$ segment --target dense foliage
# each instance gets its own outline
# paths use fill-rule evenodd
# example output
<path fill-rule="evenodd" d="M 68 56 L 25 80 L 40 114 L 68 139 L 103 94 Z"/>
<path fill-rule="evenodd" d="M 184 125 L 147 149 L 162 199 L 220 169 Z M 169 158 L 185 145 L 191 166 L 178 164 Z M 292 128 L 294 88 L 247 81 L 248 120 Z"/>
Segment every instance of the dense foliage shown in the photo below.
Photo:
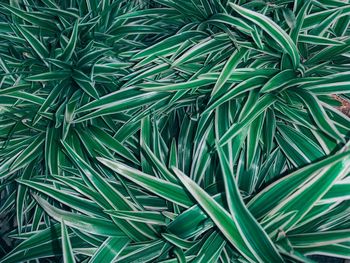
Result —
<path fill-rule="evenodd" d="M 39 259 L 43 262 L 223 262 L 313 262 L 309 255 L 326 255 L 342 258 L 350 258 L 350 155 L 349 148 L 350 118 L 337 108 L 350 100 L 350 3 L 339 0 L 277 0 L 273 1 L 213 0 L 1 0 L 0 8 L 0 263 L 9 263 Z"/>

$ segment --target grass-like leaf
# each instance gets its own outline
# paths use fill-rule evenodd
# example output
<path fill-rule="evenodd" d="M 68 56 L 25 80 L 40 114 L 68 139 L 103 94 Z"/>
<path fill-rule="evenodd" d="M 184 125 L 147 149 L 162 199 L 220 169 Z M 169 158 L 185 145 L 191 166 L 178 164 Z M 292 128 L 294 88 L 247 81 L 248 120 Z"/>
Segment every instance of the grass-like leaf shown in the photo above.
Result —
<path fill-rule="evenodd" d="M 75 0 L 65 1 L 43 0 L 2 0 L 0 7 L 0 263 L 34 262 L 214 262 L 314 262 L 312 255 L 349 258 L 350 196 L 349 179 L 350 99 L 349 89 L 350 9 L 348 1 L 328 0 L 287 1 L 167 0 L 148 1 L 144 0 Z"/>

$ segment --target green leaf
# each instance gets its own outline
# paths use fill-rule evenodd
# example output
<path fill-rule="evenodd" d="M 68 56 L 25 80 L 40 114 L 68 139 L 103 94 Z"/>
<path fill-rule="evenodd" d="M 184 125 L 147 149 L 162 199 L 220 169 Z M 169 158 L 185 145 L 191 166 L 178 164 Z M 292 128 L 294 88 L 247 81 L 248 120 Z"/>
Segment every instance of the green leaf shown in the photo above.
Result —
<path fill-rule="evenodd" d="M 62 142 L 63 145 L 66 150 L 68 155 L 85 175 L 88 180 L 109 204 L 108 209 L 114 208 L 115 209 L 130 210 L 134 210 L 134 205 L 128 200 L 119 192 L 107 181 L 99 174 L 87 163 L 66 143 Z M 143 239 L 145 238 L 145 235 L 152 235 L 153 233 L 149 229 L 149 228 L 141 224 L 133 224 L 123 221 L 118 221 L 117 224 L 125 231 L 127 235 L 136 240 Z"/>
<path fill-rule="evenodd" d="M 182 42 L 193 37 L 197 36 L 206 35 L 204 32 L 198 31 L 186 31 L 167 38 L 160 42 L 138 53 L 133 56 L 133 59 L 141 59 L 150 56 L 155 57 L 161 52 L 164 50 L 177 45 L 182 44 Z"/>
<path fill-rule="evenodd" d="M 325 195 L 336 181 L 344 177 L 349 171 L 349 155 L 346 158 L 332 165 L 319 170 L 314 171 L 310 176 L 310 180 L 306 183 L 305 183 L 292 194 L 283 200 L 271 211 L 267 217 L 270 217 L 277 214 L 284 215 L 293 213 L 293 216 L 289 218 L 283 218 L 280 216 L 278 221 L 284 222 L 284 229 L 289 230 L 293 228 L 293 226 L 302 220 L 304 216 L 308 213 L 315 204 L 319 200 Z M 270 232 L 275 231 L 278 224 L 277 224 L 270 227 Z M 346 150 L 346 148 L 342 150 Z"/>
<path fill-rule="evenodd" d="M 288 70 L 281 71 L 281 72 L 277 74 L 272 78 L 262 87 L 261 92 L 265 93 L 268 92 L 274 91 L 283 87 L 288 84 L 289 81 L 293 80 L 296 76 L 294 70 L 292 70 L 286 69 Z"/>
<path fill-rule="evenodd" d="M 258 76 L 253 77 L 243 81 L 238 84 L 237 85 L 232 87 L 229 91 L 222 95 L 211 103 L 208 106 L 202 114 L 202 115 L 207 113 L 211 111 L 217 107 L 221 105 L 227 101 L 235 98 L 240 95 L 253 89 L 255 89 L 262 86 L 266 81 L 267 77 L 258 75 Z"/>
<path fill-rule="evenodd" d="M 307 161 L 307 162 L 311 162 L 320 158 L 324 156 L 324 152 L 322 151 L 321 147 L 312 141 L 305 135 L 299 131 L 298 131 L 294 129 L 289 126 L 281 124 L 278 124 L 278 130 L 282 135 L 284 140 L 288 143 L 296 150 L 301 154 L 299 155 L 303 155 Z"/>
<path fill-rule="evenodd" d="M 222 250 L 226 244 L 226 242 L 223 237 L 219 232 L 213 232 L 205 241 L 197 255 L 197 258 L 193 261 L 197 263 L 200 262 L 217 262 Z"/>
<path fill-rule="evenodd" d="M 109 148 L 125 158 L 136 164 L 139 164 L 139 162 L 132 152 L 117 140 L 101 129 L 98 128 L 94 126 L 91 126 L 90 128 L 96 139 L 97 140 L 104 144 L 107 148 Z"/>
<path fill-rule="evenodd" d="M 212 83 L 212 81 L 205 79 L 196 79 L 187 82 L 171 84 L 158 86 L 154 85 L 148 86 L 150 87 L 144 87 L 147 85 L 143 85 L 143 86 L 142 90 L 147 91 L 174 91 L 191 89 L 200 87 L 205 86 Z"/>
<path fill-rule="evenodd" d="M 212 91 L 212 96 L 213 96 L 218 93 L 223 86 L 230 77 L 231 74 L 241 61 L 244 56 L 247 52 L 248 50 L 244 48 L 239 49 L 241 50 L 236 50 L 231 56 L 226 63 L 222 71 L 221 72 L 219 77 Z"/>
<path fill-rule="evenodd" d="M 240 233 L 237 226 L 231 217 L 223 207 L 221 206 L 210 196 L 201 188 L 179 170 L 176 168 L 172 168 L 179 179 L 197 202 L 213 221 L 222 233 L 235 248 L 243 254 L 245 258 L 252 261 L 256 260 L 254 256 L 251 252 L 247 247 L 245 242 Z"/>
<path fill-rule="evenodd" d="M 100 216 L 101 212 L 99 207 L 94 203 L 88 200 L 72 195 L 68 195 L 68 192 L 61 190 L 56 189 L 52 187 L 47 184 L 33 181 L 25 180 L 17 180 L 20 184 L 25 185 L 42 193 L 74 209 L 83 213 L 89 214 L 91 215 Z"/>
<path fill-rule="evenodd" d="M 298 14 L 297 14 L 294 28 L 291 30 L 290 34 L 291 38 L 294 42 L 296 44 L 298 43 L 298 39 L 300 34 L 301 29 L 302 29 L 305 18 L 307 14 L 307 11 L 312 1 L 304 1 L 304 3 L 300 9 L 299 10 Z"/>
<path fill-rule="evenodd" d="M 177 179 L 174 176 L 167 168 L 155 155 L 149 148 L 146 143 L 143 146 L 143 148 L 147 157 L 151 160 L 152 164 L 155 166 L 157 171 L 159 171 L 163 178 L 164 179 L 173 183 L 177 183 Z M 174 158 L 176 158 L 175 156 Z"/>
<path fill-rule="evenodd" d="M 342 41 L 341 40 L 331 39 L 325 37 L 309 35 L 305 35 L 301 34 L 300 36 L 299 34 L 299 42 L 301 43 L 305 43 L 315 45 L 343 45 L 346 43 Z"/>
<path fill-rule="evenodd" d="M 129 220 L 140 222 L 143 222 L 149 224 L 164 225 L 166 224 L 165 220 L 165 216 L 160 213 L 161 212 L 141 211 L 124 211 L 106 210 L 105 212 L 113 216 L 124 219 Z"/>
<path fill-rule="evenodd" d="M 132 262 L 141 258 L 145 261 L 148 262 L 146 261 L 152 262 L 155 258 L 159 257 L 162 252 L 164 246 L 164 242 L 161 240 L 157 240 L 149 242 L 148 242 L 143 246 L 136 246 L 135 248 L 131 247 L 131 250 L 128 251 L 128 253 L 123 254 L 118 257 L 117 260 L 118 263 L 127 263 Z"/>
<path fill-rule="evenodd" d="M 100 98 L 100 99 L 85 105 L 77 110 L 76 113 L 97 109 L 93 112 L 85 115 L 75 120 L 75 122 L 80 122 L 101 116 L 108 115 L 120 112 L 126 109 L 131 109 L 141 107 L 157 101 L 166 96 L 157 92 L 151 92 L 143 93 L 136 95 L 132 94 L 125 98 L 121 97 L 120 93 L 125 92 L 125 96 L 129 90 L 122 90 L 105 96 Z"/>
<path fill-rule="evenodd" d="M 319 129 L 338 141 L 344 141 L 343 137 L 339 132 L 334 125 L 334 124 L 329 118 L 327 114 L 321 104 L 316 97 L 316 96 L 308 92 L 300 91 L 299 90 L 297 94 L 305 103 L 305 105 L 309 111 L 313 119 L 317 125 Z"/>
<path fill-rule="evenodd" d="M 275 40 L 285 52 L 289 54 L 293 63 L 294 69 L 297 69 L 300 63 L 300 56 L 298 50 L 296 46 L 291 39 L 283 29 L 278 26 L 275 22 L 265 16 L 258 13 L 237 5 L 229 3 L 230 5 L 236 12 L 252 22 L 261 28 Z"/>
<path fill-rule="evenodd" d="M 257 259 L 260 262 L 283 262 L 283 261 L 276 248 L 267 234 L 262 228 L 246 207 L 240 194 L 238 187 L 223 150 L 220 146 L 217 146 L 217 150 L 219 158 L 221 170 L 223 174 L 227 202 L 231 216 L 244 240 L 246 245 Z"/>
<path fill-rule="evenodd" d="M 91 258 L 89 262 L 92 263 L 97 263 L 102 261 L 111 262 L 115 260 L 120 254 L 128 244 L 131 241 L 127 238 L 119 237 L 109 237 L 104 241 Z"/>
<path fill-rule="evenodd" d="M 347 246 L 339 244 L 331 244 L 333 245 L 305 248 L 299 249 L 300 252 L 305 254 L 306 255 L 322 255 L 330 257 L 341 258 L 346 259 L 350 259 L 348 251 L 349 251 L 349 246 Z"/>
<path fill-rule="evenodd" d="M 326 76 L 328 77 L 312 83 L 306 83 L 301 85 L 300 88 L 302 88 L 312 92 L 313 93 L 317 95 L 320 94 L 345 94 L 349 92 L 349 87 L 350 83 L 348 80 L 348 72 L 341 72 L 343 73 L 338 73 Z"/>
<path fill-rule="evenodd" d="M 282 11 L 284 19 L 285 17 L 286 22 L 291 29 L 293 29 L 294 28 L 296 23 L 296 19 L 294 14 L 293 11 L 288 8 L 283 8 Z"/>
<path fill-rule="evenodd" d="M 31 160 L 37 156 L 39 150 L 43 144 L 44 135 L 42 134 L 41 134 L 35 138 L 30 145 L 27 146 L 26 149 L 24 149 L 12 164 L 10 168 L 11 170 L 15 170 L 25 165 L 31 161 Z"/>
<path fill-rule="evenodd" d="M 61 60 L 65 61 L 69 61 L 73 54 L 74 50 L 75 49 L 78 37 L 78 19 L 74 24 L 71 37 L 60 58 Z"/>
<path fill-rule="evenodd" d="M 74 263 L 75 261 L 73 252 L 67 229 L 65 224 L 63 220 L 62 219 L 61 226 L 61 234 L 62 238 L 63 260 L 64 263 Z"/>
<path fill-rule="evenodd" d="M 33 49 L 38 56 L 42 59 L 44 59 L 48 57 L 49 56 L 49 52 L 43 44 L 31 33 L 26 29 L 25 28 L 20 26 L 21 25 L 17 25 L 17 27 L 20 32 L 29 44 Z"/>
<path fill-rule="evenodd" d="M 102 48 L 104 49 L 100 49 L 93 51 L 89 50 L 89 52 L 88 52 L 78 60 L 77 65 L 77 67 L 81 67 L 86 65 L 93 61 L 98 59 L 102 55 L 111 49 L 109 48 Z"/>
<path fill-rule="evenodd" d="M 78 70 L 74 70 L 72 77 L 79 87 L 89 95 L 95 99 L 98 99 L 99 97 L 99 96 L 98 92 L 94 86 L 94 85 L 90 78 L 82 72 Z"/>
<path fill-rule="evenodd" d="M 265 117 L 265 114 L 261 114 L 258 118 L 253 121 L 250 126 L 247 137 L 247 162 L 246 166 L 249 168 L 252 164 L 259 146 L 259 139 L 261 136 L 262 128 Z"/>
<path fill-rule="evenodd" d="M 274 103 L 274 97 L 270 95 L 266 95 L 262 97 L 261 97 L 254 107 L 239 123 L 235 124 L 229 128 L 229 130 L 225 132 L 225 134 L 221 137 L 219 141 L 219 145 L 223 146 L 224 145 L 238 134 L 246 127 L 250 124 L 272 104 Z"/>
<path fill-rule="evenodd" d="M 174 235 L 167 233 L 162 233 L 162 237 L 168 241 L 170 243 L 182 249 L 187 249 L 191 248 L 194 244 L 196 242 L 185 240 L 184 240 L 175 235 Z"/>
<path fill-rule="evenodd" d="M 252 31 L 253 31 L 252 27 L 247 23 L 245 21 L 241 20 L 238 18 L 231 16 L 227 14 L 222 13 L 218 13 L 211 16 L 207 23 L 215 22 L 224 23 L 231 26 L 235 27 L 241 31 L 242 31 L 248 34 Z"/>
<path fill-rule="evenodd" d="M 37 231 L 29 232 L 31 235 L 18 245 L 9 253 L 1 259 L 1 262 L 6 263 L 16 263 L 20 261 L 24 261 L 28 260 L 48 257 L 62 254 L 61 246 L 55 247 L 48 245 L 51 242 L 56 242 L 61 243 L 59 239 L 61 230 L 61 225 L 59 222 L 58 224 L 54 224 L 45 229 Z M 77 245 L 81 245 L 81 243 Z"/>
<path fill-rule="evenodd" d="M 36 14 L 32 14 L 28 12 L 22 11 L 21 9 L 17 8 L 1 3 L 1 7 L 2 6 L 8 10 L 13 14 L 18 17 L 34 25 L 41 26 L 39 27 L 47 28 L 51 30 L 57 30 L 57 24 L 53 23 L 49 20 L 42 17 L 40 17 Z"/>
<path fill-rule="evenodd" d="M 350 186 L 349 183 L 340 181 L 340 182 L 333 185 L 332 187 L 319 202 L 321 204 L 328 203 L 332 203 L 338 201 L 342 201 L 349 200 L 350 198 L 349 190 Z"/>
<path fill-rule="evenodd" d="M 38 82 L 50 81 L 57 80 L 62 80 L 66 79 L 70 77 L 70 72 L 68 71 L 50 71 L 52 72 L 39 73 L 41 74 L 34 75 L 26 78 L 27 81 Z"/>
<path fill-rule="evenodd" d="M 293 246 L 294 247 L 316 247 L 328 245 L 336 243 L 340 243 L 348 241 L 350 241 L 350 231 L 348 230 L 338 230 L 334 231 L 327 231 L 316 233 L 305 233 L 301 234 L 291 235 L 288 236 L 288 240 Z"/>
<path fill-rule="evenodd" d="M 167 181 L 160 179 L 154 177 L 127 166 L 122 163 L 115 161 L 108 160 L 104 158 L 98 158 L 97 159 L 106 166 L 126 178 L 141 186 L 150 191 L 168 200 L 186 208 L 192 205 L 193 203 L 188 194 L 183 188 L 177 185 Z"/>
<path fill-rule="evenodd" d="M 296 189 L 300 187 L 316 172 L 323 168 L 328 167 L 337 163 L 344 159 L 348 157 L 349 151 L 343 153 L 339 153 L 333 156 L 330 156 L 324 159 L 308 165 L 291 173 L 286 176 L 281 178 L 274 183 L 270 185 L 265 188 L 255 196 L 248 203 L 248 208 L 256 218 L 260 218 L 276 206 L 285 198 L 293 193 L 295 188 Z M 293 185 L 293 187 L 289 186 Z"/>
<path fill-rule="evenodd" d="M 94 234 L 105 236 L 112 236 L 125 237 L 125 234 L 121 231 L 119 229 L 115 224 L 108 220 L 89 216 L 85 216 L 74 213 L 68 212 L 57 208 L 51 205 L 46 201 L 38 196 L 34 196 L 39 205 L 43 208 L 46 213 L 47 213 L 56 220 L 60 221 L 64 220 L 65 224 L 70 227 L 79 229 L 79 230 Z"/>

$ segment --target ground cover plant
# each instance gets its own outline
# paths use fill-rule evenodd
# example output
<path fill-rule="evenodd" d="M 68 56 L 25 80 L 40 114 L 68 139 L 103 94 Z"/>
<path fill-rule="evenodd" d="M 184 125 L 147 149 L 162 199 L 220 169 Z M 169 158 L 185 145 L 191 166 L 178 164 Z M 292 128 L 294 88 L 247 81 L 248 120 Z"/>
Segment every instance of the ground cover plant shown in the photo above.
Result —
<path fill-rule="evenodd" d="M 344 259 L 350 259 L 350 153 L 349 144 L 350 121 L 348 111 L 350 88 L 350 2 L 338 0 L 277 0 L 273 1 L 181 0 L 2 0 L 0 7 L 0 262 L 164 262 L 314 262 L 311 255 L 324 255 Z"/>

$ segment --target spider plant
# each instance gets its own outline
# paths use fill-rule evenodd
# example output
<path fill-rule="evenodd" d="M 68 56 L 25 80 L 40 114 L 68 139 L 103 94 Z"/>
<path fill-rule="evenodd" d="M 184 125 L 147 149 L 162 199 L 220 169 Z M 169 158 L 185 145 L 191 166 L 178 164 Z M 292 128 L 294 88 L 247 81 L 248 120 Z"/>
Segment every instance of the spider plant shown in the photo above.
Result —
<path fill-rule="evenodd" d="M 350 101 L 350 15 L 350 2 L 337 0 L 278 0 L 274 1 L 182 0 L 68 0 L 5 0 L 0 3 L 0 263 L 23 262 L 204 262 L 314 262 L 311 255 L 322 255 L 350 259 L 350 177 L 350 118 L 338 109 Z"/>

